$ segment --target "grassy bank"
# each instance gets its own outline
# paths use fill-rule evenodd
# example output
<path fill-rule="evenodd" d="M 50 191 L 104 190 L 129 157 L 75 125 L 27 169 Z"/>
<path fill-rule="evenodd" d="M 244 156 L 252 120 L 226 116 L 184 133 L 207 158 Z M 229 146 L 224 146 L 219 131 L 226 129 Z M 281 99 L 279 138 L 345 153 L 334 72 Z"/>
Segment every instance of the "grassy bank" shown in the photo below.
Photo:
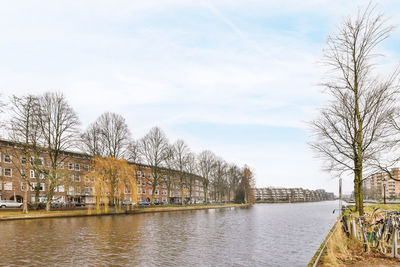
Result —
<path fill-rule="evenodd" d="M 369 248 L 367 252 L 364 252 L 363 243 L 351 237 L 348 239 L 342 229 L 342 223 L 338 222 L 336 225 L 332 236 L 328 242 L 325 250 L 317 266 L 400 266 L 400 261 L 397 259 L 391 258 L 381 254 L 376 248 Z M 377 204 L 365 206 L 365 213 L 371 213 L 376 207 L 384 210 L 400 210 L 400 206 Z M 354 212 L 347 210 L 346 214 L 354 213 L 356 215 Z"/>
<path fill-rule="evenodd" d="M 247 207 L 248 204 L 230 204 L 220 204 L 200 205 L 178 206 L 153 206 L 140 208 L 136 208 L 132 210 L 120 209 L 114 209 L 110 208 L 106 211 L 105 209 L 98 211 L 95 209 L 63 210 L 59 210 L 47 212 L 48 211 L 42 210 L 38 211 L 34 210 L 31 211 L 27 214 L 22 213 L 22 211 L 0 211 L 0 221 L 31 219 L 49 218 L 70 217 L 94 216 L 113 215 L 133 214 L 163 212 L 195 210 L 210 209 L 228 208 L 235 207 Z"/>

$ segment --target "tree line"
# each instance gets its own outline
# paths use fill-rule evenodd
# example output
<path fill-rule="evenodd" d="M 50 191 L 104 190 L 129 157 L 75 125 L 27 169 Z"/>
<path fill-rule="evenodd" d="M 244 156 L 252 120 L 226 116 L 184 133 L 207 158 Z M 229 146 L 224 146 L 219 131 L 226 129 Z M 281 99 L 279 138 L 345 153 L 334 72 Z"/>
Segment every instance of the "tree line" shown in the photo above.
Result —
<path fill-rule="evenodd" d="M 83 131 L 80 130 L 80 121 L 77 114 L 61 92 L 47 92 L 41 95 L 35 95 L 29 94 L 20 96 L 12 95 L 8 103 L 3 102 L 0 106 L 2 113 L 6 111 L 9 118 L 4 123 L 8 140 L 19 145 L 19 156 L 15 158 L 15 167 L 20 174 L 24 186 L 23 211 L 28 212 L 27 199 L 27 193 L 29 189 L 35 191 L 35 202 L 38 202 L 40 181 L 45 176 L 47 195 L 46 209 L 50 210 L 56 187 L 67 182 L 64 173 L 64 161 L 68 156 L 67 151 L 78 151 L 86 154 L 92 158 L 97 170 L 109 166 L 103 173 L 108 173 L 108 176 L 104 175 L 101 181 L 96 182 L 96 187 L 101 185 L 108 188 L 106 192 L 110 203 L 114 205 L 118 198 L 112 197 L 118 195 L 120 201 L 121 193 L 121 186 L 117 186 L 122 171 L 112 171 L 119 166 L 125 171 L 129 169 L 123 163 L 115 165 L 115 160 L 133 162 L 137 167 L 144 166 L 151 169 L 152 177 L 146 177 L 147 181 L 152 187 L 152 194 L 151 201 L 154 205 L 156 188 L 161 185 L 166 186 L 168 190 L 168 203 L 170 198 L 171 186 L 178 184 L 181 191 L 181 204 L 185 203 L 184 196 L 188 194 L 191 202 L 195 177 L 201 177 L 205 202 L 214 201 L 254 202 L 254 197 L 251 189 L 255 186 L 254 175 L 251 169 L 246 165 L 242 167 L 226 161 L 209 150 L 196 154 L 191 150 L 186 142 L 180 139 L 174 142 L 170 143 L 165 133 L 158 127 L 154 127 L 144 136 L 137 140 L 133 140 L 128 126 L 123 116 L 110 112 L 105 112 L 100 116 Z M 45 166 L 41 160 L 42 154 L 47 154 L 49 162 Z M 29 171 L 34 171 L 35 182 L 31 181 Z M 133 175 L 125 177 L 137 177 L 137 171 L 131 171 Z M 104 162 L 104 159 L 110 159 L 109 163 Z M 125 180 L 126 185 L 132 182 Z M 102 176 L 97 172 L 97 177 Z"/>

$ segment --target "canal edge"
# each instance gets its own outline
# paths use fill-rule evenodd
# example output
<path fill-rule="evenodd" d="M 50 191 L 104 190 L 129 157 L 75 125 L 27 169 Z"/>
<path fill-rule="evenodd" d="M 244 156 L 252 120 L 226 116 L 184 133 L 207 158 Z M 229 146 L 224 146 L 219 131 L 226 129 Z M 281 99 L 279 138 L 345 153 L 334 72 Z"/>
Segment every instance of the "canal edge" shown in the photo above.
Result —
<path fill-rule="evenodd" d="M 317 266 L 322 255 L 323 254 L 330 239 L 332 237 L 336 230 L 340 220 L 340 216 L 338 216 L 335 223 L 328 233 L 324 240 L 321 244 L 308 264 L 307 267 L 313 267 Z"/>
<path fill-rule="evenodd" d="M 0 222 L 6 221 L 21 220 L 47 219 L 56 218 L 66 218 L 77 217 L 100 216 L 124 215 L 133 215 L 147 213 L 173 212 L 174 211 L 188 211 L 199 210 L 218 209 L 228 208 L 243 207 L 249 207 L 251 204 L 237 204 L 235 205 L 224 206 L 194 207 L 176 207 L 157 209 L 153 209 L 149 208 L 148 210 L 144 209 L 143 210 L 123 211 L 119 212 L 99 213 L 93 212 L 95 213 L 87 213 L 75 214 L 71 213 L 51 214 L 46 214 L 42 216 L 38 216 L 38 214 L 30 216 L 19 216 L 4 218 L 0 218 Z"/>

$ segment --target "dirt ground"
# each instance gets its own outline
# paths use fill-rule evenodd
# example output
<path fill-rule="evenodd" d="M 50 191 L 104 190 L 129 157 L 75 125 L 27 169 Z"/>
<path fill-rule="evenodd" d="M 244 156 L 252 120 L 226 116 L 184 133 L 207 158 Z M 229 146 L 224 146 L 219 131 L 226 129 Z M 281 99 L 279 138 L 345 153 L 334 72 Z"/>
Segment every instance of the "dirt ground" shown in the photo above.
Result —
<path fill-rule="evenodd" d="M 328 243 L 327 250 L 323 255 L 318 265 L 319 266 L 335 267 L 336 266 L 346 266 L 361 267 L 398 266 L 400 267 L 400 259 L 392 258 L 381 254 L 378 250 L 373 248 L 369 248 L 368 252 L 364 252 L 362 244 L 360 242 L 346 238 L 342 231 L 336 231 Z"/>

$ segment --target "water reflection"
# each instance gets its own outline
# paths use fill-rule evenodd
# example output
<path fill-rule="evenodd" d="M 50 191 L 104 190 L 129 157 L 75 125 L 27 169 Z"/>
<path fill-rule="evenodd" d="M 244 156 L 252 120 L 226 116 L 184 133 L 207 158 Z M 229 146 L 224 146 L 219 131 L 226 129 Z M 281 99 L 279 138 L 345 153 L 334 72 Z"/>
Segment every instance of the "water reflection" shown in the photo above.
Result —
<path fill-rule="evenodd" d="M 317 203 L 287 204 L 258 204 L 251 208 L 245 209 L 234 208 L 230 209 L 206 210 L 133 215 L 52 219 L 0 222 L 0 261 L 1 265 L 19 266 L 24 265 L 47 265 L 70 266 L 82 265 L 177 266 L 305 266 L 322 241 L 335 219 L 332 210 L 336 206 L 336 202 L 321 202 Z"/>

